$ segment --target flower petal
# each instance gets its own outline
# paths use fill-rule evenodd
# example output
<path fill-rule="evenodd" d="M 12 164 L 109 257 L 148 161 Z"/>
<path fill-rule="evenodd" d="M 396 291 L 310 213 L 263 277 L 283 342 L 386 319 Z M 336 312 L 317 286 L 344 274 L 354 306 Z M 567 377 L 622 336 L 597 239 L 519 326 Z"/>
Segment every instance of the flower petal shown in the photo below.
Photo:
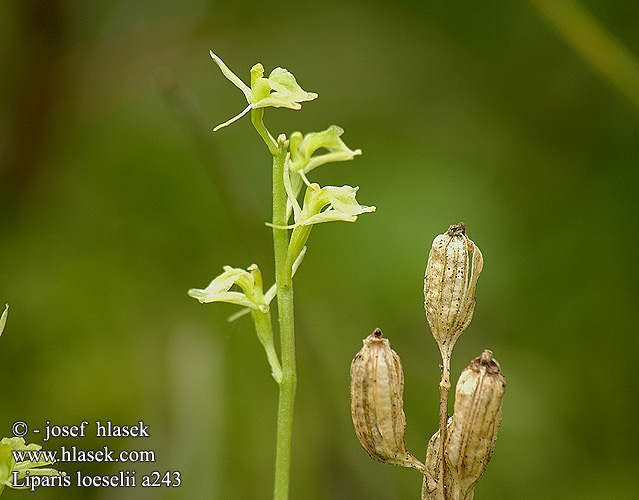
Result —
<path fill-rule="evenodd" d="M 215 132 L 222 128 L 223 128 L 233 123 L 241 118 L 246 114 L 253 108 L 253 104 L 249 104 L 242 112 L 223 123 L 216 126 L 213 130 Z"/>
<path fill-rule="evenodd" d="M 190 289 L 188 295 L 196 299 L 201 303 L 224 302 L 250 308 L 251 309 L 258 309 L 258 306 L 252 301 L 248 299 L 244 293 L 240 292 L 227 292 L 216 294 L 209 294 L 206 290 L 198 289 Z"/>
<path fill-rule="evenodd" d="M 3 331 L 6 324 L 6 321 L 8 313 L 9 305 L 5 303 L 5 308 L 1 316 L 0 317 L 0 335 L 1 335 Z"/>
<path fill-rule="evenodd" d="M 285 94 L 293 100 L 297 102 L 303 102 L 312 100 L 318 97 L 317 93 L 304 91 L 297 82 L 293 74 L 283 68 L 277 67 L 271 73 L 268 79 L 271 85 L 271 88 L 277 93 Z"/>
<path fill-rule="evenodd" d="M 248 103 L 251 104 L 251 98 L 252 94 L 251 90 L 238 76 L 233 73 L 217 55 L 210 51 L 210 55 L 216 63 L 226 78 L 239 88 L 245 95 Z"/>
<path fill-rule="evenodd" d="M 298 225 L 303 226 L 307 226 L 321 223 L 326 222 L 341 221 L 348 222 L 355 222 L 358 218 L 356 216 L 344 213 L 339 212 L 335 210 L 326 210 L 326 211 L 319 213 L 308 218 L 298 224 Z"/>

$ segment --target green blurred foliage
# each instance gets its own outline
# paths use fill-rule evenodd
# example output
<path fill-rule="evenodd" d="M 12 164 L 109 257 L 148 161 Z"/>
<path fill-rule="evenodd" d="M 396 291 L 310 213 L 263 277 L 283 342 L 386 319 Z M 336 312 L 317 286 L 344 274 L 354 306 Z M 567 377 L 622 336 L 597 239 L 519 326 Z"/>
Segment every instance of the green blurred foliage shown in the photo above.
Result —
<path fill-rule="evenodd" d="M 299 2 L 291 4 L 189 0 L 180 2 L 136 1 L 63 2 L 30 0 L 0 2 L 0 303 L 12 306 L 2 339 L 0 435 L 10 435 L 12 422 L 23 420 L 33 428 L 94 420 L 150 424 L 151 438 L 109 440 L 93 437 L 53 440 L 44 447 L 153 449 L 157 456 L 155 464 L 63 464 L 69 474 L 112 474 L 120 470 L 180 470 L 184 481 L 180 489 L 59 488 L 30 493 L 5 490 L 3 498 L 155 498 L 268 499 L 271 495 L 277 391 L 248 316 L 230 325 L 225 318 L 237 309 L 227 305 L 201 305 L 186 295 L 188 288 L 206 286 L 225 264 L 244 267 L 258 262 L 269 284 L 273 276 L 269 229 L 270 155 L 246 119 L 212 135 L 211 128 L 243 109 L 244 97 L 221 74 L 207 54 L 213 48 L 245 80 L 253 63 L 290 68 L 304 88 L 320 95 L 300 111 L 268 110 L 265 120 L 272 133 L 321 130 L 334 123 L 345 128 L 344 142 L 365 153 L 352 162 L 327 166 L 310 176 L 319 183 L 360 185 L 358 201 L 378 208 L 355 223 L 317 226 L 296 279 L 299 378 L 295 426 L 291 499 L 418 499 L 421 481 L 417 473 L 372 462 L 357 444 L 349 414 L 348 369 L 362 339 L 379 325 L 404 361 L 408 448 L 420 457 L 437 425 L 438 354 L 423 314 L 422 280 L 431 239 L 462 219 L 486 258 L 473 323 L 460 339 L 452 359 L 453 378 L 484 348 L 492 348 L 508 380 L 503 421 L 494 457 L 476 491 L 476 499 L 615 499 L 632 497 L 637 475 L 639 391 L 635 382 L 639 342 L 636 322 L 639 170 L 639 118 L 629 104 L 585 65 L 527 2 Z M 634 1 L 582 3 L 635 53 L 639 55 L 639 12 Z M 26 441 L 44 443 L 31 433 Z"/>

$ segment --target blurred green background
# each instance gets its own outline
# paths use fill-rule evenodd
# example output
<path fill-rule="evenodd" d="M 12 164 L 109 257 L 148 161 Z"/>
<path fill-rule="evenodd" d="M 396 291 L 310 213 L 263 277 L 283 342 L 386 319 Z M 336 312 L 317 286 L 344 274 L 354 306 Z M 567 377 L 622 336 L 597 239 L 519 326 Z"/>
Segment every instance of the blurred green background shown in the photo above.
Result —
<path fill-rule="evenodd" d="M 149 423 L 151 438 L 135 439 L 63 438 L 46 443 L 30 432 L 27 441 L 84 448 L 153 449 L 155 464 L 61 464 L 71 475 L 180 470 L 183 482 L 180 488 L 49 488 L 33 493 L 5 490 L 3 498 L 267 499 L 271 498 L 277 389 L 248 317 L 227 324 L 235 306 L 199 304 L 185 294 L 190 287 L 205 287 L 225 264 L 244 268 L 258 262 L 269 284 L 273 278 L 270 232 L 270 155 L 246 118 L 214 135 L 210 130 L 245 107 L 244 96 L 224 78 L 207 53 L 212 48 L 245 81 L 254 62 L 291 69 L 304 89 L 320 94 L 300 111 L 268 110 L 264 120 L 273 134 L 322 130 L 334 123 L 343 127 L 345 144 L 364 152 L 352 162 L 329 165 L 310 175 L 319 184 L 359 185 L 358 201 L 378 208 L 355 223 L 317 225 L 295 282 L 299 368 L 291 498 L 309 500 L 419 499 L 421 479 L 415 472 L 373 462 L 358 445 L 349 416 L 348 368 L 364 337 L 379 325 L 404 361 L 408 448 L 420 458 L 437 424 L 439 355 L 423 313 L 423 274 L 432 238 L 462 219 L 486 258 L 473 323 L 458 342 L 452 361 L 453 379 L 484 348 L 492 349 L 508 380 L 503 421 L 493 458 L 474 495 L 478 499 L 634 499 L 639 468 L 637 283 L 639 115 L 629 102 L 575 54 L 529 2 L 339 1 L 279 3 L 206 1 L 26 1 L 0 2 L 0 300 L 12 306 L 0 345 L 0 435 L 11 435 L 11 424 L 21 419 L 34 428 L 101 420 L 122 424 Z M 639 55 L 639 11 L 635 1 L 583 0 L 583 4 L 634 53 Z"/>

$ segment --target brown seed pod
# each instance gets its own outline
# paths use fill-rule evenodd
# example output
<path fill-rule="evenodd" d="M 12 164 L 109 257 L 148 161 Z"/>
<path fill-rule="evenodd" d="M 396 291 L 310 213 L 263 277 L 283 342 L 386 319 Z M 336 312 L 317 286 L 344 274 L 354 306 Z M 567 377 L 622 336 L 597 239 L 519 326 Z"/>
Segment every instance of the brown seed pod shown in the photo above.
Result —
<path fill-rule="evenodd" d="M 483 474 L 492 455 L 501 419 L 503 394 L 505 390 L 505 380 L 498 363 L 493 357 L 491 350 L 484 350 L 478 358 L 474 359 L 468 367 L 463 370 L 457 383 L 455 394 L 454 412 L 447 436 L 445 450 L 446 458 L 452 479 L 452 498 L 462 500 L 472 499 L 473 489 Z"/>
<path fill-rule="evenodd" d="M 447 232 L 436 237 L 433 242 L 429 255 L 424 284 L 425 308 L 427 319 L 433 335 L 443 354 L 450 354 L 456 340 L 471 321 L 474 309 L 476 284 L 483 267 L 483 258 L 479 248 L 467 237 L 465 224 L 461 222 L 457 225 L 451 225 Z"/>
<path fill-rule="evenodd" d="M 439 481 L 440 470 L 440 432 L 438 429 L 430 439 L 427 447 L 426 458 L 424 465 L 426 471 L 423 482 L 422 491 L 422 500 L 440 500 L 437 496 L 437 485 Z M 450 486 L 452 480 L 450 475 L 450 471 L 447 470 L 447 477 L 445 483 L 445 488 L 447 491 L 451 489 Z M 449 417 L 447 423 L 447 430 L 450 431 L 452 421 L 452 417 Z"/>
<path fill-rule="evenodd" d="M 357 437 L 362 447 L 373 459 L 383 463 L 414 468 L 423 472 L 424 466 L 421 462 L 408 452 L 405 442 L 405 431 L 406 423 L 403 408 L 403 395 L 404 379 L 400 359 L 396 352 L 391 349 L 389 340 L 383 337 L 381 331 L 378 327 L 374 332 L 363 340 L 363 346 L 352 361 L 350 373 L 351 377 L 351 413 Z"/>

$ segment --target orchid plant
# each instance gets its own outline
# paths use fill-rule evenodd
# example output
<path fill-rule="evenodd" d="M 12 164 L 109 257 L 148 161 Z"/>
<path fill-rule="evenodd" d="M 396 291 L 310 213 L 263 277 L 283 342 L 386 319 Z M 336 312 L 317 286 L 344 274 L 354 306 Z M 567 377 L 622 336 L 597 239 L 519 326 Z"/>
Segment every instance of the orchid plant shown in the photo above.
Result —
<path fill-rule="evenodd" d="M 375 207 L 360 205 L 356 199 L 357 187 L 347 186 L 322 186 L 309 180 L 308 176 L 316 168 L 327 163 L 350 160 L 362 152 L 348 148 L 341 138 L 344 130 L 333 124 L 324 131 L 307 133 L 293 132 L 288 138 L 283 134 L 273 137 L 264 124 L 263 120 L 265 109 L 270 107 L 300 110 L 303 103 L 316 99 L 317 93 L 304 91 L 290 72 L 282 68 L 275 68 L 266 78 L 262 64 L 255 64 L 250 71 L 250 87 L 233 73 L 217 55 L 211 52 L 211 56 L 226 78 L 242 91 L 248 103 L 242 112 L 214 128 L 214 132 L 227 126 L 249 113 L 254 127 L 263 140 L 272 156 L 273 202 L 272 220 L 265 223 L 272 228 L 275 265 L 275 282 L 265 293 L 260 269 L 255 263 L 246 269 L 224 266 L 223 273 L 214 278 L 206 288 L 189 290 L 189 295 L 202 303 L 225 302 L 239 305 L 242 309 L 228 319 L 234 320 L 245 314 L 251 314 L 259 340 L 264 347 L 273 378 L 279 386 L 274 489 L 274 500 L 288 500 L 291 457 L 292 420 L 297 377 L 296 372 L 293 288 L 293 277 L 306 253 L 306 245 L 313 226 L 320 223 L 336 221 L 355 222 L 360 214 L 376 211 Z M 278 354 L 275 344 L 269 304 L 276 296 L 277 302 L 280 350 Z"/>

